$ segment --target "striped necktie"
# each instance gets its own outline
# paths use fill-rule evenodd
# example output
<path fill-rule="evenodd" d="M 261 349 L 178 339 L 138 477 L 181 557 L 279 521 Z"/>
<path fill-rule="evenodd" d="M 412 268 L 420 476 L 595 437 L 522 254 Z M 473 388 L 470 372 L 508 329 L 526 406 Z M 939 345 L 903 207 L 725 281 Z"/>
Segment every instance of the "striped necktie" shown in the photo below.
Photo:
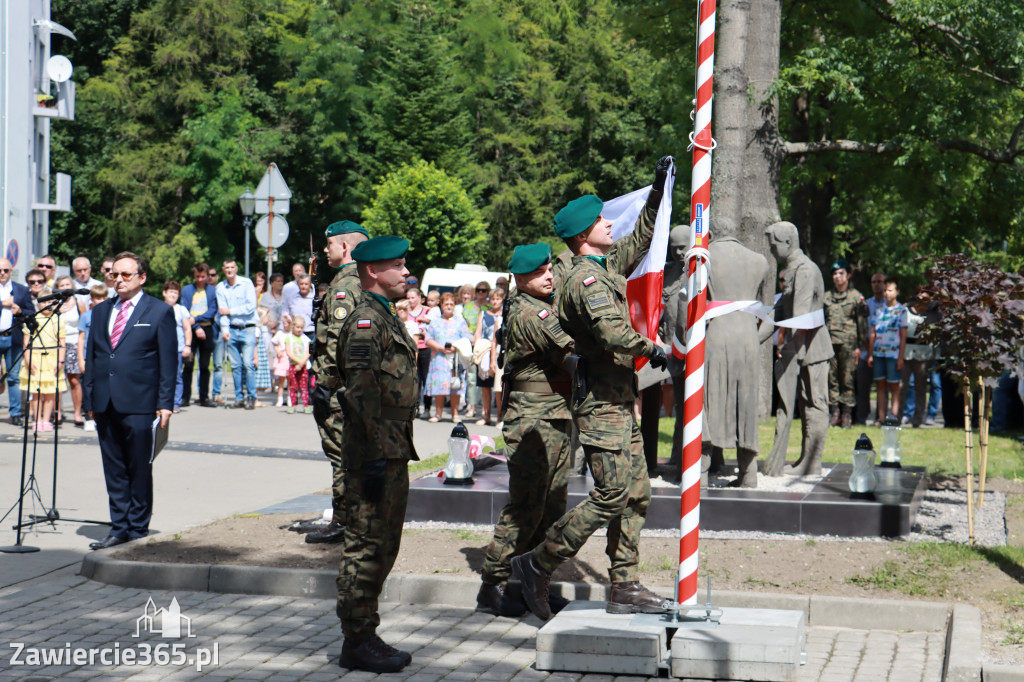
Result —
<path fill-rule="evenodd" d="M 116 348 L 120 340 L 128 319 L 132 305 L 131 300 L 122 302 L 120 310 L 115 320 L 114 326 L 111 335 L 111 347 Z"/>

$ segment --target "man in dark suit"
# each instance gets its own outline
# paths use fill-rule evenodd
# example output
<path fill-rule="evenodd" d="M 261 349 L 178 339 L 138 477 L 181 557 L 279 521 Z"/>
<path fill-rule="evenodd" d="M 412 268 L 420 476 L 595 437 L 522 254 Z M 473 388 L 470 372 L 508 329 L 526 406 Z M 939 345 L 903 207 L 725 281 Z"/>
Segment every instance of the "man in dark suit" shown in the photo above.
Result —
<path fill-rule="evenodd" d="M 159 416 L 161 428 L 166 428 L 172 413 L 177 367 L 177 343 L 175 318 L 171 307 L 142 291 L 146 278 L 145 262 L 138 256 L 128 251 L 115 256 L 111 274 L 118 294 L 93 308 L 91 331 L 86 349 L 86 365 L 83 391 L 84 407 L 96 422 L 109 501 L 112 528 L 108 537 L 89 546 L 93 549 L 103 549 L 146 536 L 152 511 L 152 424 Z"/>
<path fill-rule="evenodd" d="M 12 281 L 12 265 L 8 259 L 0 259 L 0 357 L 3 361 L 3 371 L 8 372 L 7 381 L 10 410 L 10 424 L 17 426 L 23 425 L 21 413 L 21 393 L 19 387 L 19 370 L 21 363 L 23 341 L 22 324 L 16 322 L 15 316 L 26 313 L 31 314 L 35 312 L 34 303 L 28 288 L 24 285 Z"/>

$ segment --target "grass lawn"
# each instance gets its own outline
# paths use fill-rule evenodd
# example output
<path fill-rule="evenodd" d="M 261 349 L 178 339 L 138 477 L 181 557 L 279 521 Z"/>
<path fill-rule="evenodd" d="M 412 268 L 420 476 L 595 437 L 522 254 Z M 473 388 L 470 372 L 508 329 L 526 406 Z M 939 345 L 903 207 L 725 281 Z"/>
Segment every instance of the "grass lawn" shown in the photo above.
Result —
<path fill-rule="evenodd" d="M 915 429 L 907 427 L 902 430 L 901 444 L 903 451 L 902 460 L 903 464 L 925 466 L 931 474 L 955 476 L 964 474 L 966 470 L 964 431 L 960 429 L 928 428 Z M 1022 431 L 1008 431 L 989 434 L 987 476 L 1006 478 L 1012 480 L 1024 480 L 1024 445 L 1019 441 Z M 860 426 L 845 430 L 831 426 L 825 443 L 824 461 L 839 462 L 850 462 L 854 443 L 861 433 L 866 433 L 878 451 L 882 441 L 881 427 Z M 659 423 L 659 458 L 669 458 L 671 451 L 675 418 L 662 418 Z M 774 434 L 774 419 L 765 419 L 759 423 L 759 440 L 760 456 L 763 460 L 771 450 Z M 787 461 L 795 461 L 800 455 L 801 433 L 800 420 L 794 420 L 790 433 Z M 972 436 L 974 448 L 974 472 L 978 473 L 978 435 L 976 431 Z M 726 451 L 726 458 L 734 456 L 734 452 Z"/>

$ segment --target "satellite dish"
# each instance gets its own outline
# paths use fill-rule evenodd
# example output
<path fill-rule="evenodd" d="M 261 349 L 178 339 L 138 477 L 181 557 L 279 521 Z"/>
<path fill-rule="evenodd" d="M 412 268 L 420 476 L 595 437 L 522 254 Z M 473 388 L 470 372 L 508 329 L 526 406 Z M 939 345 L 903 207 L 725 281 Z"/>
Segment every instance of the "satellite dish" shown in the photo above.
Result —
<path fill-rule="evenodd" d="M 62 55 L 54 55 L 48 60 L 46 68 L 50 79 L 58 83 L 62 83 L 70 79 L 73 71 L 73 66 L 69 59 Z"/>

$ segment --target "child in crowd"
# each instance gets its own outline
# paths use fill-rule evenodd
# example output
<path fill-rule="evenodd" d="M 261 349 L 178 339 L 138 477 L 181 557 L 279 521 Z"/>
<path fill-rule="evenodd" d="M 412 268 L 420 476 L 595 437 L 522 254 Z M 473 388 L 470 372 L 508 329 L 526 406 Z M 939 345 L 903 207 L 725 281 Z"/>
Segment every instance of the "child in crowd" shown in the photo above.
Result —
<path fill-rule="evenodd" d="M 102 284 L 98 284 L 90 288 L 90 301 L 88 310 L 81 314 L 78 324 L 77 357 L 81 376 L 85 374 L 85 351 L 91 327 L 91 314 L 94 307 L 108 298 L 108 288 Z M 90 431 L 96 431 L 96 424 L 94 420 L 86 418 L 83 430 Z"/>
<path fill-rule="evenodd" d="M 868 359 L 868 366 L 874 368 L 874 379 L 877 383 L 877 395 L 878 425 L 881 425 L 889 414 L 897 416 L 900 414 L 900 383 L 903 366 L 907 335 L 908 319 L 907 309 L 897 301 L 899 290 L 898 281 L 894 278 L 886 278 L 884 291 L 885 301 L 884 307 L 878 310 L 873 320 L 868 346 L 872 349 Z M 891 395 L 891 399 L 887 399 L 887 392 Z M 887 401 L 890 405 L 887 411 Z"/>
<path fill-rule="evenodd" d="M 428 292 L 426 299 L 426 305 L 428 309 L 427 316 L 431 321 L 440 317 L 441 317 L 440 302 L 441 296 L 439 291 L 435 289 Z"/>
<path fill-rule="evenodd" d="M 410 337 L 415 341 L 421 333 L 420 324 L 410 317 L 410 306 L 408 300 L 404 299 L 396 303 L 396 308 L 399 319 L 404 325 Z"/>
<path fill-rule="evenodd" d="M 284 390 L 288 380 L 290 362 L 286 350 L 285 343 L 290 331 L 289 317 L 285 317 L 280 320 L 279 325 L 272 337 L 271 341 L 274 348 L 275 361 L 273 374 L 278 397 L 276 407 L 284 406 Z M 288 406 L 293 405 L 289 394 Z"/>
<path fill-rule="evenodd" d="M 57 392 L 67 391 L 64 368 L 66 353 L 66 327 L 60 316 L 52 319 L 53 307 L 47 307 L 34 315 L 38 329 L 35 339 L 27 324 L 23 329 L 24 339 L 24 359 L 19 372 L 20 391 L 28 394 L 29 414 L 33 420 L 33 431 L 53 431 L 51 419 L 55 405 Z M 39 295 L 43 297 L 52 294 L 52 289 L 44 286 Z"/>
<path fill-rule="evenodd" d="M 308 363 L 310 356 L 310 342 L 303 332 L 306 321 L 304 317 L 297 315 L 291 319 L 291 334 L 285 337 L 285 349 L 289 360 L 288 377 L 290 406 L 287 411 L 290 414 L 294 413 L 297 405 L 297 393 L 301 388 L 302 406 L 306 413 L 312 413 L 312 409 L 309 405 L 308 390 L 309 376 Z"/>
<path fill-rule="evenodd" d="M 178 303 L 181 291 L 181 285 L 176 280 L 170 280 L 165 283 L 162 293 L 164 301 L 167 305 L 171 306 L 174 312 L 176 327 L 178 356 L 177 377 L 174 398 L 174 413 L 180 413 L 183 391 L 182 364 L 191 357 L 192 331 L 192 326 L 194 319 L 188 309 Z"/>

